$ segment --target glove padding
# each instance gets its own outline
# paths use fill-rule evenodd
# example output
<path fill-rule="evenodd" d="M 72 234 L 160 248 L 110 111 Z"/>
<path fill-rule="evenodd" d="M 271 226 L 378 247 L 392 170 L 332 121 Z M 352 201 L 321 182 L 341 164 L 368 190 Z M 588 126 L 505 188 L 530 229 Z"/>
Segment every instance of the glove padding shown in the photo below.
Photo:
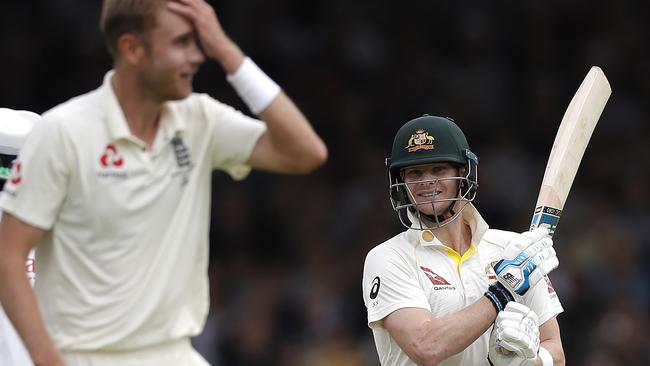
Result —
<path fill-rule="evenodd" d="M 514 302 L 509 302 L 504 310 L 499 312 L 492 330 L 489 343 L 489 353 L 488 358 L 492 365 L 497 366 L 533 366 L 536 360 L 540 345 L 539 321 L 535 312 L 524 305 Z"/>
<path fill-rule="evenodd" d="M 524 295 L 549 273 L 559 265 L 556 253 L 552 246 L 553 242 L 549 235 L 549 230 L 541 226 L 530 231 L 522 233 L 508 243 L 502 254 L 502 259 L 493 266 L 497 279 L 513 296 L 516 301 L 521 302 Z"/>

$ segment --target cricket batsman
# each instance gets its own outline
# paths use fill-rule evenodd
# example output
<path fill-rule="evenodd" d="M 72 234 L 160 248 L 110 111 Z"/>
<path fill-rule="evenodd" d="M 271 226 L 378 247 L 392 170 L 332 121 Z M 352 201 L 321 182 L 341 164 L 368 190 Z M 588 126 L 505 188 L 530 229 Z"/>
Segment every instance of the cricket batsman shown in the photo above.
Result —
<path fill-rule="evenodd" d="M 477 366 L 559 366 L 564 364 L 564 355 L 556 316 L 564 310 L 546 277 L 559 263 L 546 228 L 540 228 L 521 234 L 490 228 L 472 203 L 478 191 L 478 158 L 470 149 L 464 133 L 452 119 L 426 115 L 409 121 L 396 132 L 391 155 L 386 162 L 390 184 L 390 198 L 394 209 L 407 229 L 373 248 L 366 257 L 363 279 L 364 300 L 368 311 L 368 325 L 372 329 L 380 361 L 383 366 Z"/>

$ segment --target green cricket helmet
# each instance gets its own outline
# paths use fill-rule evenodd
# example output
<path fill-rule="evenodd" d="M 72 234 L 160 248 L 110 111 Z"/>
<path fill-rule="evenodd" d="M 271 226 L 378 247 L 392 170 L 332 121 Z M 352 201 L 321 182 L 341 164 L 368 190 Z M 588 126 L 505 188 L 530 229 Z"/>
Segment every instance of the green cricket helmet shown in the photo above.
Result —
<path fill-rule="evenodd" d="M 385 160 L 388 170 L 391 202 L 403 225 L 410 228 L 414 226 L 407 221 L 414 221 L 408 214 L 414 215 L 420 223 L 419 229 L 429 229 L 424 227 L 421 220 L 423 215 L 435 227 L 439 227 L 452 221 L 458 217 L 467 204 L 473 201 L 476 196 L 478 186 L 477 179 L 477 172 L 478 160 L 476 155 L 470 151 L 466 138 L 461 130 L 452 119 L 448 118 L 426 115 L 408 121 L 398 130 L 395 136 L 390 157 Z M 435 183 L 442 180 L 457 180 L 459 188 L 457 197 L 450 199 L 437 199 L 434 195 L 431 201 L 415 203 L 413 196 L 407 184 L 403 181 L 401 173 L 402 169 L 413 166 L 442 162 L 464 167 L 462 176 L 439 179 L 422 183 Z M 443 215 L 427 215 L 419 211 L 418 206 L 426 205 L 448 205 Z"/>

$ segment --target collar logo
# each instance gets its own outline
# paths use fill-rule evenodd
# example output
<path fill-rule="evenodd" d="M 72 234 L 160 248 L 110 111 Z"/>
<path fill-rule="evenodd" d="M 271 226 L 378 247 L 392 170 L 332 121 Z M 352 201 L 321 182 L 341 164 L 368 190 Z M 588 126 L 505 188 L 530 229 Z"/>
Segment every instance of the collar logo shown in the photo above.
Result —
<path fill-rule="evenodd" d="M 420 267 L 431 282 L 434 286 L 450 286 L 450 283 L 445 279 L 441 276 L 432 271 L 431 269 L 422 266 Z"/>
<path fill-rule="evenodd" d="M 415 133 L 411 135 L 405 148 L 410 152 L 414 152 L 420 150 L 429 150 L 434 149 L 434 137 L 427 132 L 422 129 L 417 129 Z"/>
<path fill-rule="evenodd" d="M 497 279 L 496 274 L 493 267 L 499 261 L 495 261 L 489 264 L 485 267 L 485 271 L 488 281 L 493 281 Z"/>
<path fill-rule="evenodd" d="M 104 168 L 113 167 L 118 168 L 124 165 L 124 160 L 120 154 L 118 153 L 117 149 L 114 145 L 110 144 L 106 146 L 104 152 L 100 158 L 100 163 Z"/>

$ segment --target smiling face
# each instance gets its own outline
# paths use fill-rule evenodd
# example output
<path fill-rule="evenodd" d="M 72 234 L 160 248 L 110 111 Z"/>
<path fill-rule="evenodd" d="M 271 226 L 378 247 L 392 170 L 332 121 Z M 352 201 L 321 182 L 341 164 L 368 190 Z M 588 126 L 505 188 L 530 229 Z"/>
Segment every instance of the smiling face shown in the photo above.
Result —
<path fill-rule="evenodd" d="M 460 167 L 449 163 L 432 163 L 430 164 L 420 165 L 404 168 L 401 173 L 403 181 L 408 189 L 410 201 L 414 204 L 420 212 L 426 215 L 443 215 L 458 197 L 460 178 Z"/>
<path fill-rule="evenodd" d="M 165 7 L 161 7 L 157 12 L 156 25 L 140 38 L 144 54 L 139 65 L 139 72 L 140 84 L 157 99 L 161 101 L 184 99 L 192 92 L 192 81 L 194 75 L 205 58 L 199 47 L 197 38 L 190 22 L 181 16 L 172 12 Z"/>

